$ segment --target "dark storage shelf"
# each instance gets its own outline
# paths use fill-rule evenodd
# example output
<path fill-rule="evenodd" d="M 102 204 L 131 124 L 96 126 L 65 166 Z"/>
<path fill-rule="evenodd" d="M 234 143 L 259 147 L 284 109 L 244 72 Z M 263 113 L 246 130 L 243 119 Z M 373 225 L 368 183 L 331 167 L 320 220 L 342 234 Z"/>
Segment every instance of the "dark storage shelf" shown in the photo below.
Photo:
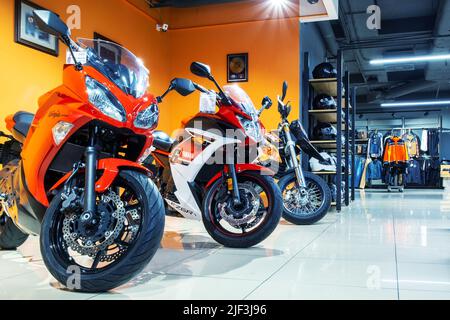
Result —
<path fill-rule="evenodd" d="M 312 172 L 321 176 L 325 179 L 332 175 L 336 175 L 336 184 L 339 185 L 349 177 L 353 175 L 354 166 L 349 165 L 355 160 L 356 144 L 361 143 L 367 143 L 367 140 L 357 139 L 353 135 L 352 128 L 354 128 L 356 112 L 356 88 L 350 89 L 350 73 L 344 70 L 343 50 L 338 50 L 337 65 L 337 77 L 325 79 L 310 79 L 310 56 L 308 52 L 304 52 L 303 67 L 303 80 L 302 93 L 303 91 L 302 105 L 303 125 L 310 135 L 312 135 L 314 126 L 319 122 L 331 123 L 335 126 L 338 132 L 337 140 L 316 140 L 311 142 L 317 149 L 337 153 L 337 172 Z M 322 110 L 310 110 L 313 104 L 314 98 L 317 94 L 327 94 L 333 96 L 337 101 L 338 105 L 336 109 Z M 342 197 L 339 189 L 337 202 L 333 203 L 337 211 L 341 211 L 343 205 L 349 205 L 351 200 L 355 200 L 355 191 L 354 178 L 351 183 L 342 191 Z M 306 155 L 302 161 L 304 169 L 308 168 L 308 158 Z M 352 168 L 352 172 L 340 169 L 344 166 Z M 342 150 L 337 149 L 337 144 L 342 144 Z M 341 139 L 341 134 L 345 139 Z"/>
<path fill-rule="evenodd" d="M 312 172 L 313 174 L 318 175 L 335 175 L 338 173 L 335 171 L 315 171 L 317 172 Z M 343 175 L 346 173 L 344 171 L 340 173 Z"/>
<path fill-rule="evenodd" d="M 310 83 L 316 92 L 319 93 L 327 94 L 332 96 L 335 97 L 338 95 L 337 90 L 337 79 L 335 78 L 330 78 L 328 79 L 312 79 L 311 78 Z"/>
<path fill-rule="evenodd" d="M 320 122 L 330 123 L 334 124 L 337 123 L 337 110 L 335 109 L 332 109 L 328 110 L 310 110 L 309 113 L 312 116 Z M 341 123 L 346 124 L 345 119 L 343 119 Z"/>
<path fill-rule="evenodd" d="M 337 141 L 335 140 L 318 140 L 314 141 L 311 141 L 312 144 L 318 146 L 319 148 L 326 149 L 336 149 L 337 147 Z M 341 148 L 345 148 L 344 144 Z"/>

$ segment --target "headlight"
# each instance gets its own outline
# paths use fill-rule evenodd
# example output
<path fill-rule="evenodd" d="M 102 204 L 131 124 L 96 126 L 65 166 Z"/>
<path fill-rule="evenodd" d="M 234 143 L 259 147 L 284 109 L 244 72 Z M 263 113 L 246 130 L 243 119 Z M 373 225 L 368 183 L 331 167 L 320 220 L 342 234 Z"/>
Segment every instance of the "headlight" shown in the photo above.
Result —
<path fill-rule="evenodd" d="M 74 126 L 73 124 L 62 121 L 60 121 L 54 126 L 52 130 L 54 142 L 55 142 L 58 147 L 65 139 Z"/>
<path fill-rule="evenodd" d="M 114 95 L 103 85 L 99 82 L 92 78 L 86 76 L 86 84 L 89 100 L 89 102 L 102 112 L 104 114 L 118 121 L 122 122 L 126 122 L 126 114 L 124 109 L 122 105 Z"/>
<path fill-rule="evenodd" d="M 265 144 L 258 149 L 258 157 L 257 161 L 265 165 L 267 163 L 273 162 L 280 163 L 282 162 L 282 160 L 278 150 L 274 145 L 268 142 L 265 143 Z"/>
<path fill-rule="evenodd" d="M 259 142 L 263 139 L 261 129 L 258 121 L 249 120 L 239 116 L 237 116 L 238 119 L 241 125 L 244 129 L 246 134 L 247 135 L 252 138 L 257 142 Z"/>
<path fill-rule="evenodd" d="M 152 104 L 152 105 L 143 111 L 139 112 L 134 122 L 134 126 L 137 128 L 144 129 L 149 129 L 156 125 L 159 119 L 159 109 L 157 105 L 158 104 Z"/>

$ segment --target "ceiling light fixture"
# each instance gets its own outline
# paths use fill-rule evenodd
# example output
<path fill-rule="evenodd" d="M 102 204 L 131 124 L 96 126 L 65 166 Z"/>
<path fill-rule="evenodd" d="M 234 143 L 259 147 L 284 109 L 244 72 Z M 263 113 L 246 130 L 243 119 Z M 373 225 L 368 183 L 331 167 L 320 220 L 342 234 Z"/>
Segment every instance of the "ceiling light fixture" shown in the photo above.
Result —
<path fill-rule="evenodd" d="M 450 105 L 450 100 L 435 100 L 433 101 L 417 101 L 403 102 L 387 103 L 383 103 L 382 102 L 381 107 L 395 107 L 414 106 L 426 106 L 445 105 Z"/>
<path fill-rule="evenodd" d="M 446 54 L 444 55 L 429 55 L 419 56 L 405 57 L 393 58 L 379 59 L 371 60 L 370 63 L 372 65 L 395 64 L 405 63 L 418 62 L 423 62 L 434 61 L 449 60 L 450 58 L 450 54 Z"/>
<path fill-rule="evenodd" d="M 286 7 L 288 5 L 289 1 L 290 0 L 269 0 L 270 3 L 272 7 L 280 9 Z"/>

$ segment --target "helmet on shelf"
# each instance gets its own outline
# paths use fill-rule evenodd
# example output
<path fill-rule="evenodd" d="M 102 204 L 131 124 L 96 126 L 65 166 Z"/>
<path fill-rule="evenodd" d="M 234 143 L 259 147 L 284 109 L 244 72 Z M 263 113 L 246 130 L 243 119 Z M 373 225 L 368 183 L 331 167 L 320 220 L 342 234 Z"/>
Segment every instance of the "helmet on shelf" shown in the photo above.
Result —
<path fill-rule="evenodd" d="M 313 102 L 313 106 L 314 110 L 337 109 L 337 103 L 335 99 L 331 96 L 327 94 L 320 94 L 315 97 L 315 98 Z"/>
<path fill-rule="evenodd" d="M 313 71 L 313 79 L 318 79 L 337 78 L 337 71 L 331 63 L 326 62 L 318 65 L 317 65 Z"/>
<path fill-rule="evenodd" d="M 315 127 L 313 131 L 314 138 L 320 140 L 335 140 L 337 136 L 337 130 L 332 124 L 319 122 Z"/>

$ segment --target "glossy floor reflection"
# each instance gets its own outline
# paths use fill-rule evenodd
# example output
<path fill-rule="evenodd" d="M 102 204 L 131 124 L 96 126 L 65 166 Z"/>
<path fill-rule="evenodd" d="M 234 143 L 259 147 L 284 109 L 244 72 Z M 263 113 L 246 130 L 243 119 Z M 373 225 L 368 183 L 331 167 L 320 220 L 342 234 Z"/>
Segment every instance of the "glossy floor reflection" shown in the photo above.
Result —
<path fill-rule="evenodd" d="M 200 223 L 181 219 L 169 218 L 162 246 L 153 260 L 139 276 L 129 283 L 113 292 L 98 295 L 72 293 L 65 290 L 50 276 L 43 265 L 38 249 L 37 239 L 31 239 L 17 252 L 0 252 L 0 299 L 269 299 L 450 299 L 450 192 L 438 191 L 408 191 L 403 194 L 373 191 L 361 193 L 351 207 L 339 214 L 331 213 L 321 222 L 312 226 L 295 226 L 283 221 L 273 235 L 257 247 L 247 250 L 226 249 L 212 241 Z"/>

